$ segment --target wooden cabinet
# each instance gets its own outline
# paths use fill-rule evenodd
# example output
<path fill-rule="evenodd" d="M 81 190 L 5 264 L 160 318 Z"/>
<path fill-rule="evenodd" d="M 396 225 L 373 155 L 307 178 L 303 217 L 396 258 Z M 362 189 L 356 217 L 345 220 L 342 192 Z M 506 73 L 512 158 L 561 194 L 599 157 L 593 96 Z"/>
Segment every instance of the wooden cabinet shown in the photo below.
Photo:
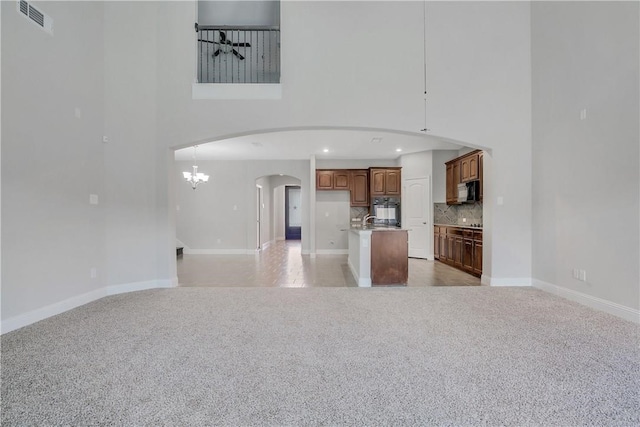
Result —
<path fill-rule="evenodd" d="M 316 170 L 316 190 L 334 190 L 334 171 L 326 170 Z"/>
<path fill-rule="evenodd" d="M 405 229 L 395 231 L 375 231 L 371 233 L 371 277 L 372 285 L 391 285 L 406 284 L 408 279 L 408 233 Z"/>
<path fill-rule="evenodd" d="M 401 193 L 401 168 L 370 168 L 370 196 L 399 196 Z"/>
<path fill-rule="evenodd" d="M 316 172 L 316 190 L 343 190 L 347 191 L 350 190 L 350 170 L 322 170 L 318 169 Z"/>
<path fill-rule="evenodd" d="M 460 182 L 460 161 L 456 160 L 457 161 L 448 162 L 446 171 L 446 191 L 447 197 L 446 202 L 448 205 L 455 204 L 459 204 L 458 199 L 458 185 Z"/>
<path fill-rule="evenodd" d="M 469 272 L 473 272 L 473 253 L 474 249 L 473 231 L 469 230 L 463 230 L 463 238 L 462 263 L 462 267 L 465 271 Z"/>
<path fill-rule="evenodd" d="M 335 190 L 350 190 L 350 170 L 336 170 L 333 174 L 334 185 L 333 188 Z"/>
<path fill-rule="evenodd" d="M 350 191 L 351 206 L 356 207 L 368 207 L 370 203 L 370 196 L 401 196 L 401 168 L 371 168 L 362 170 L 340 169 L 336 170 L 316 169 L 316 190 L 325 191 L 331 190 L 338 191 Z"/>
<path fill-rule="evenodd" d="M 467 229 L 453 226 L 449 227 L 439 226 L 434 226 L 434 257 L 440 261 L 457 268 L 468 273 L 479 277 L 482 273 L 482 230 Z"/>
<path fill-rule="evenodd" d="M 385 187 L 386 189 L 385 180 L 385 175 L 386 175 L 384 170 L 376 169 L 372 169 L 370 172 L 370 193 L 372 196 L 383 195 L 385 194 Z"/>
<path fill-rule="evenodd" d="M 369 207 L 369 189 L 368 187 L 369 175 L 367 170 L 350 170 L 351 178 L 351 183 L 350 194 L 351 206 L 356 207 Z"/>
<path fill-rule="evenodd" d="M 482 263 L 483 257 L 482 258 L 483 246 L 483 235 L 482 231 L 474 231 L 474 235 L 473 242 L 474 242 L 473 249 L 473 263 L 472 261 L 473 269 L 473 273 L 480 275 L 482 274 L 482 267 L 483 267 Z"/>
<path fill-rule="evenodd" d="M 460 161 L 461 175 L 461 181 L 462 183 L 474 181 L 479 179 L 479 156 L 477 152 L 464 156 Z"/>
<path fill-rule="evenodd" d="M 457 199 L 458 191 L 458 184 L 475 181 L 480 181 L 479 192 L 479 200 L 483 201 L 482 190 L 482 168 L 483 152 L 479 150 L 470 153 L 452 160 L 446 163 L 446 202 L 448 205 L 459 204 Z"/>
<path fill-rule="evenodd" d="M 479 198 L 480 202 L 483 202 L 483 152 L 481 151 L 478 156 L 478 168 L 479 174 L 478 172 L 479 182 L 479 191 L 480 193 Z"/>
<path fill-rule="evenodd" d="M 392 170 L 387 170 L 385 176 L 385 181 L 386 187 L 385 191 L 386 195 L 401 195 L 401 173 L 400 169 L 394 169 Z"/>

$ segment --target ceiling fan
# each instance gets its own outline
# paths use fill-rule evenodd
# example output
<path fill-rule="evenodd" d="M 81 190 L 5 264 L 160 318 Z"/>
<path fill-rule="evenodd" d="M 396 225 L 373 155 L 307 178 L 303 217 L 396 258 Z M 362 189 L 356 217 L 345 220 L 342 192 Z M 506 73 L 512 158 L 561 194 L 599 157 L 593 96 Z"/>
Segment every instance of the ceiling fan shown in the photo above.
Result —
<path fill-rule="evenodd" d="M 219 45 L 218 49 L 213 53 L 213 57 L 216 57 L 222 53 L 225 54 L 231 53 L 236 56 L 239 60 L 243 60 L 246 58 L 233 47 L 251 47 L 251 43 L 241 42 L 233 42 L 227 38 L 226 33 L 220 30 L 219 35 L 219 41 L 215 41 L 202 39 L 199 39 L 200 42 L 204 42 Z"/>

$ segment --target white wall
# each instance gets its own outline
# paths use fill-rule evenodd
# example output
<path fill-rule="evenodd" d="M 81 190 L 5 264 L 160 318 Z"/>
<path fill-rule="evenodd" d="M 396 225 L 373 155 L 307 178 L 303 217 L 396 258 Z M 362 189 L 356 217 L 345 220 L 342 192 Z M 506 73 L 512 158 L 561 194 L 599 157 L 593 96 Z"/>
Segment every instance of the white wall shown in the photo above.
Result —
<path fill-rule="evenodd" d="M 17 87 L 36 102 L 22 101 L 3 92 L 3 104 L 16 106 L 16 127 L 3 131 L 3 152 L 3 177 L 15 176 L 14 165 L 37 167 L 42 175 L 27 178 L 14 187 L 3 180 L 3 257 L 21 267 L 12 273 L 2 269 L 3 281 L 20 278 L 20 286 L 3 292 L 3 302 L 14 314 L 77 294 L 91 286 L 86 269 L 94 262 L 89 250 L 82 253 L 80 260 L 47 255 L 55 249 L 47 241 L 61 242 L 63 248 L 92 247 L 104 229 L 104 262 L 107 284 L 170 281 L 175 278 L 175 209 L 178 186 L 170 148 L 266 129 L 341 127 L 417 132 L 424 126 L 422 2 L 288 2 L 281 3 L 282 35 L 282 99 L 254 101 L 191 100 L 191 85 L 196 75 L 195 2 L 44 3 L 43 9 L 56 20 L 56 34 L 51 41 L 14 36 L 19 17 L 12 2 L 2 5 L 3 88 Z M 434 134 L 494 149 L 484 159 L 491 176 L 486 188 L 494 222 L 485 239 L 487 272 L 496 279 L 531 277 L 531 245 L 530 10 L 528 4 L 517 2 L 427 3 L 428 75 L 428 126 Z M 88 132 L 109 135 L 103 158 L 89 154 L 85 163 L 78 157 L 89 138 L 68 135 L 74 128 L 65 115 L 86 92 L 91 112 L 104 108 L 103 125 L 90 126 Z M 91 213 L 72 214 L 84 209 L 91 180 L 103 165 L 104 173 L 104 205 L 105 229 L 93 225 Z M 252 200 L 256 177 L 283 172 L 264 167 L 237 189 Z M 27 112 L 45 124 L 41 128 L 27 129 L 18 114 Z M 303 188 L 312 181 L 312 171 L 308 168 L 292 173 L 302 179 Z M 6 257 L 8 241 L 22 249 L 14 258 Z M 65 176 L 72 170 L 74 179 L 54 184 L 56 175 Z M 86 168 L 85 181 L 75 180 L 77 168 Z M 30 152 L 22 140 L 25 133 L 34 142 Z M 24 266 L 33 266 L 34 250 L 41 261 L 26 273 Z M 505 206 L 496 206 L 494 195 L 504 196 Z M 88 233 L 76 233 L 85 219 Z M 21 231 L 12 237 L 5 231 L 11 228 Z M 73 233 L 72 244 L 61 238 Z M 309 186 L 303 200 L 315 192 Z M 55 246 L 56 255 L 67 252 Z M 56 218 L 56 228 L 47 225 Z"/>
<path fill-rule="evenodd" d="M 432 172 L 433 176 L 432 183 L 432 195 L 434 203 L 446 203 L 446 168 L 445 163 L 448 161 L 458 157 L 458 152 L 454 150 L 434 150 L 432 157 L 433 160 L 432 165 Z"/>
<path fill-rule="evenodd" d="M 193 252 L 247 253 L 256 249 L 256 184 L 263 185 L 265 205 L 263 212 L 263 243 L 273 240 L 276 232 L 271 230 L 271 218 L 273 189 L 293 181 L 291 177 L 300 177 L 300 184 L 302 191 L 302 250 L 308 252 L 309 216 L 309 194 L 309 161 L 217 161 L 205 160 L 198 162 L 199 170 L 210 176 L 209 182 L 201 185 L 195 191 L 183 180 L 182 171 L 191 170 L 192 162 L 181 161 L 176 163 L 174 178 L 176 187 L 176 204 L 181 208 L 176 214 L 176 235 Z M 279 173 L 287 175 L 280 178 Z"/>
<path fill-rule="evenodd" d="M 333 252 L 338 253 L 347 253 L 348 247 L 348 231 L 341 231 L 350 228 L 350 195 L 349 191 L 316 191 L 316 248 L 318 253 L 329 253 Z"/>
<path fill-rule="evenodd" d="M 430 177 L 432 173 L 432 151 L 425 151 L 416 153 L 404 155 L 400 157 L 400 165 L 402 168 L 402 177 L 403 181 L 407 179 Z"/>
<path fill-rule="evenodd" d="M 201 25 L 248 25 L 275 26 L 279 25 L 280 19 L 280 1 L 253 1 L 241 0 L 239 1 L 198 1 L 198 23 Z"/>
<path fill-rule="evenodd" d="M 639 98 L 639 6 L 637 2 L 536 2 L 532 5 L 533 109 L 533 215 L 535 236 L 533 243 L 533 274 L 536 279 L 561 288 L 561 292 L 577 292 L 635 309 L 640 307 L 639 280 L 639 193 L 640 189 L 639 130 L 640 103 Z M 574 268 L 587 270 L 587 282 L 574 280 L 571 272 Z M 586 120 L 580 120 L 581 109 L 587 109 Z"/>
<path fill-rule="evenodd" d="M 105 283 L 105 237 L 104 148 L 102 143 L 104 107 L 103 86 L 103 4 L 95 2 L 37 2 L 39 8 L 54 19 L 54 36 L 50 35 L 31 23 L 16 11 L 16 2 L 1 2 L 2 14 L 2 136 L 2 321 L 68 298 L 94 291 Z M 89 194 L 98 194 L 100 204 L 96 206 L 89 204 Z M 97 278 L 91 279 L 90 268 L 96 268 Z"/>
<path fill-rule="evenodd" d="M 371 167 L 395 167 L 399 165 L 399 159 L 322 159 L 316 159 L 316 169 L 367 169 Z"/>
<path fill-rule="evenodd" d="M 434 135 L 442 135 L 464 142 L 466 146 L 491 149 L 484 156 L 484 260 L 483 275 L 485 280 L 495 284 L 529 284 L 531 275 L 531 74 L 530 47 L 530 6 L 528 2 L 427 2 L 427 69 L 428 79 L 427 126 Z M 505 204 L 497 205 L 497 197 L 502 197 Z"/>
<path fill-rule="evenodd" d="M 283 95 L 282 100 L 254 101 L 192 100 L 189 87 L 195 75 L 195 37 L 190 26 L 195 13 L 193 5 L 165 2 L 158 5 L 158 45 L 163 47 L 157 55 L 159 80 L 165 82 L 159 94 L 158 131 L 161 146 L 181 146 L 231 135 L 267 129 L 317 127 L 324 126 L 389 129 L 418 133 L 424 126 L 423 76 L 423 4 L 419 2 L 292 2 L 281 3 L 282 32 L 282 73 Z M 486 161 L 486 194 L 504 197 L 505 205 L 497 206 L 494 197 L 485 203 L 485 220 L 486 235 L 495 234 L 485 240 L 486 277 L 521 283 L 531 278 L 531 188 L 530 65 L 530 8 L 523 2 L 427 2 L 428 73 L 429 77 L 427 123 L 433 134 L 492 149 L 485 157 L 495 156 L 494 162 Z M 395 55 L 390 62 L 379 52 L 396 52 L 401 39 L 403 55 Z M 331 68 L 325 64 L 341 64 Z"/>

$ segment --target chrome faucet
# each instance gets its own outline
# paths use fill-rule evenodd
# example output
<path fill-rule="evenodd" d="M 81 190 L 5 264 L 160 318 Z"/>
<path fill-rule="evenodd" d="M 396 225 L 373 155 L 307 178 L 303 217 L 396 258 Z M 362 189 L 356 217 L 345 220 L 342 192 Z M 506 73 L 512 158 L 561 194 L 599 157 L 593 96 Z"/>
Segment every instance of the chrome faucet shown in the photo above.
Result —
<path fill-rule="evenodd" d="M 362 227 L 364 227 L 368 224 L 367 223 L 368 220 L 373 218 L 373 219 L 377 218 L 375 216 L 368 214 L 363 218 L 362 223 Z"/>

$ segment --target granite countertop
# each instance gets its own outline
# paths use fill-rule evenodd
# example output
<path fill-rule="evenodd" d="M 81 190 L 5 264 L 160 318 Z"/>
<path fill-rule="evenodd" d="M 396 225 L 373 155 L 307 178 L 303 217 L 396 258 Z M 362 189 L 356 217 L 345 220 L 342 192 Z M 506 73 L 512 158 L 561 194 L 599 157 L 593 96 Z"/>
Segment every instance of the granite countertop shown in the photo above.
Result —
<path fill-rule="evenodd" d="M 460 228 L 464 229 L 479 230 L 483 230 L 483 227 L 476 227 L 468 226 L 453 224 L 434 224 L 434 226 L 442 226 Z"/>

